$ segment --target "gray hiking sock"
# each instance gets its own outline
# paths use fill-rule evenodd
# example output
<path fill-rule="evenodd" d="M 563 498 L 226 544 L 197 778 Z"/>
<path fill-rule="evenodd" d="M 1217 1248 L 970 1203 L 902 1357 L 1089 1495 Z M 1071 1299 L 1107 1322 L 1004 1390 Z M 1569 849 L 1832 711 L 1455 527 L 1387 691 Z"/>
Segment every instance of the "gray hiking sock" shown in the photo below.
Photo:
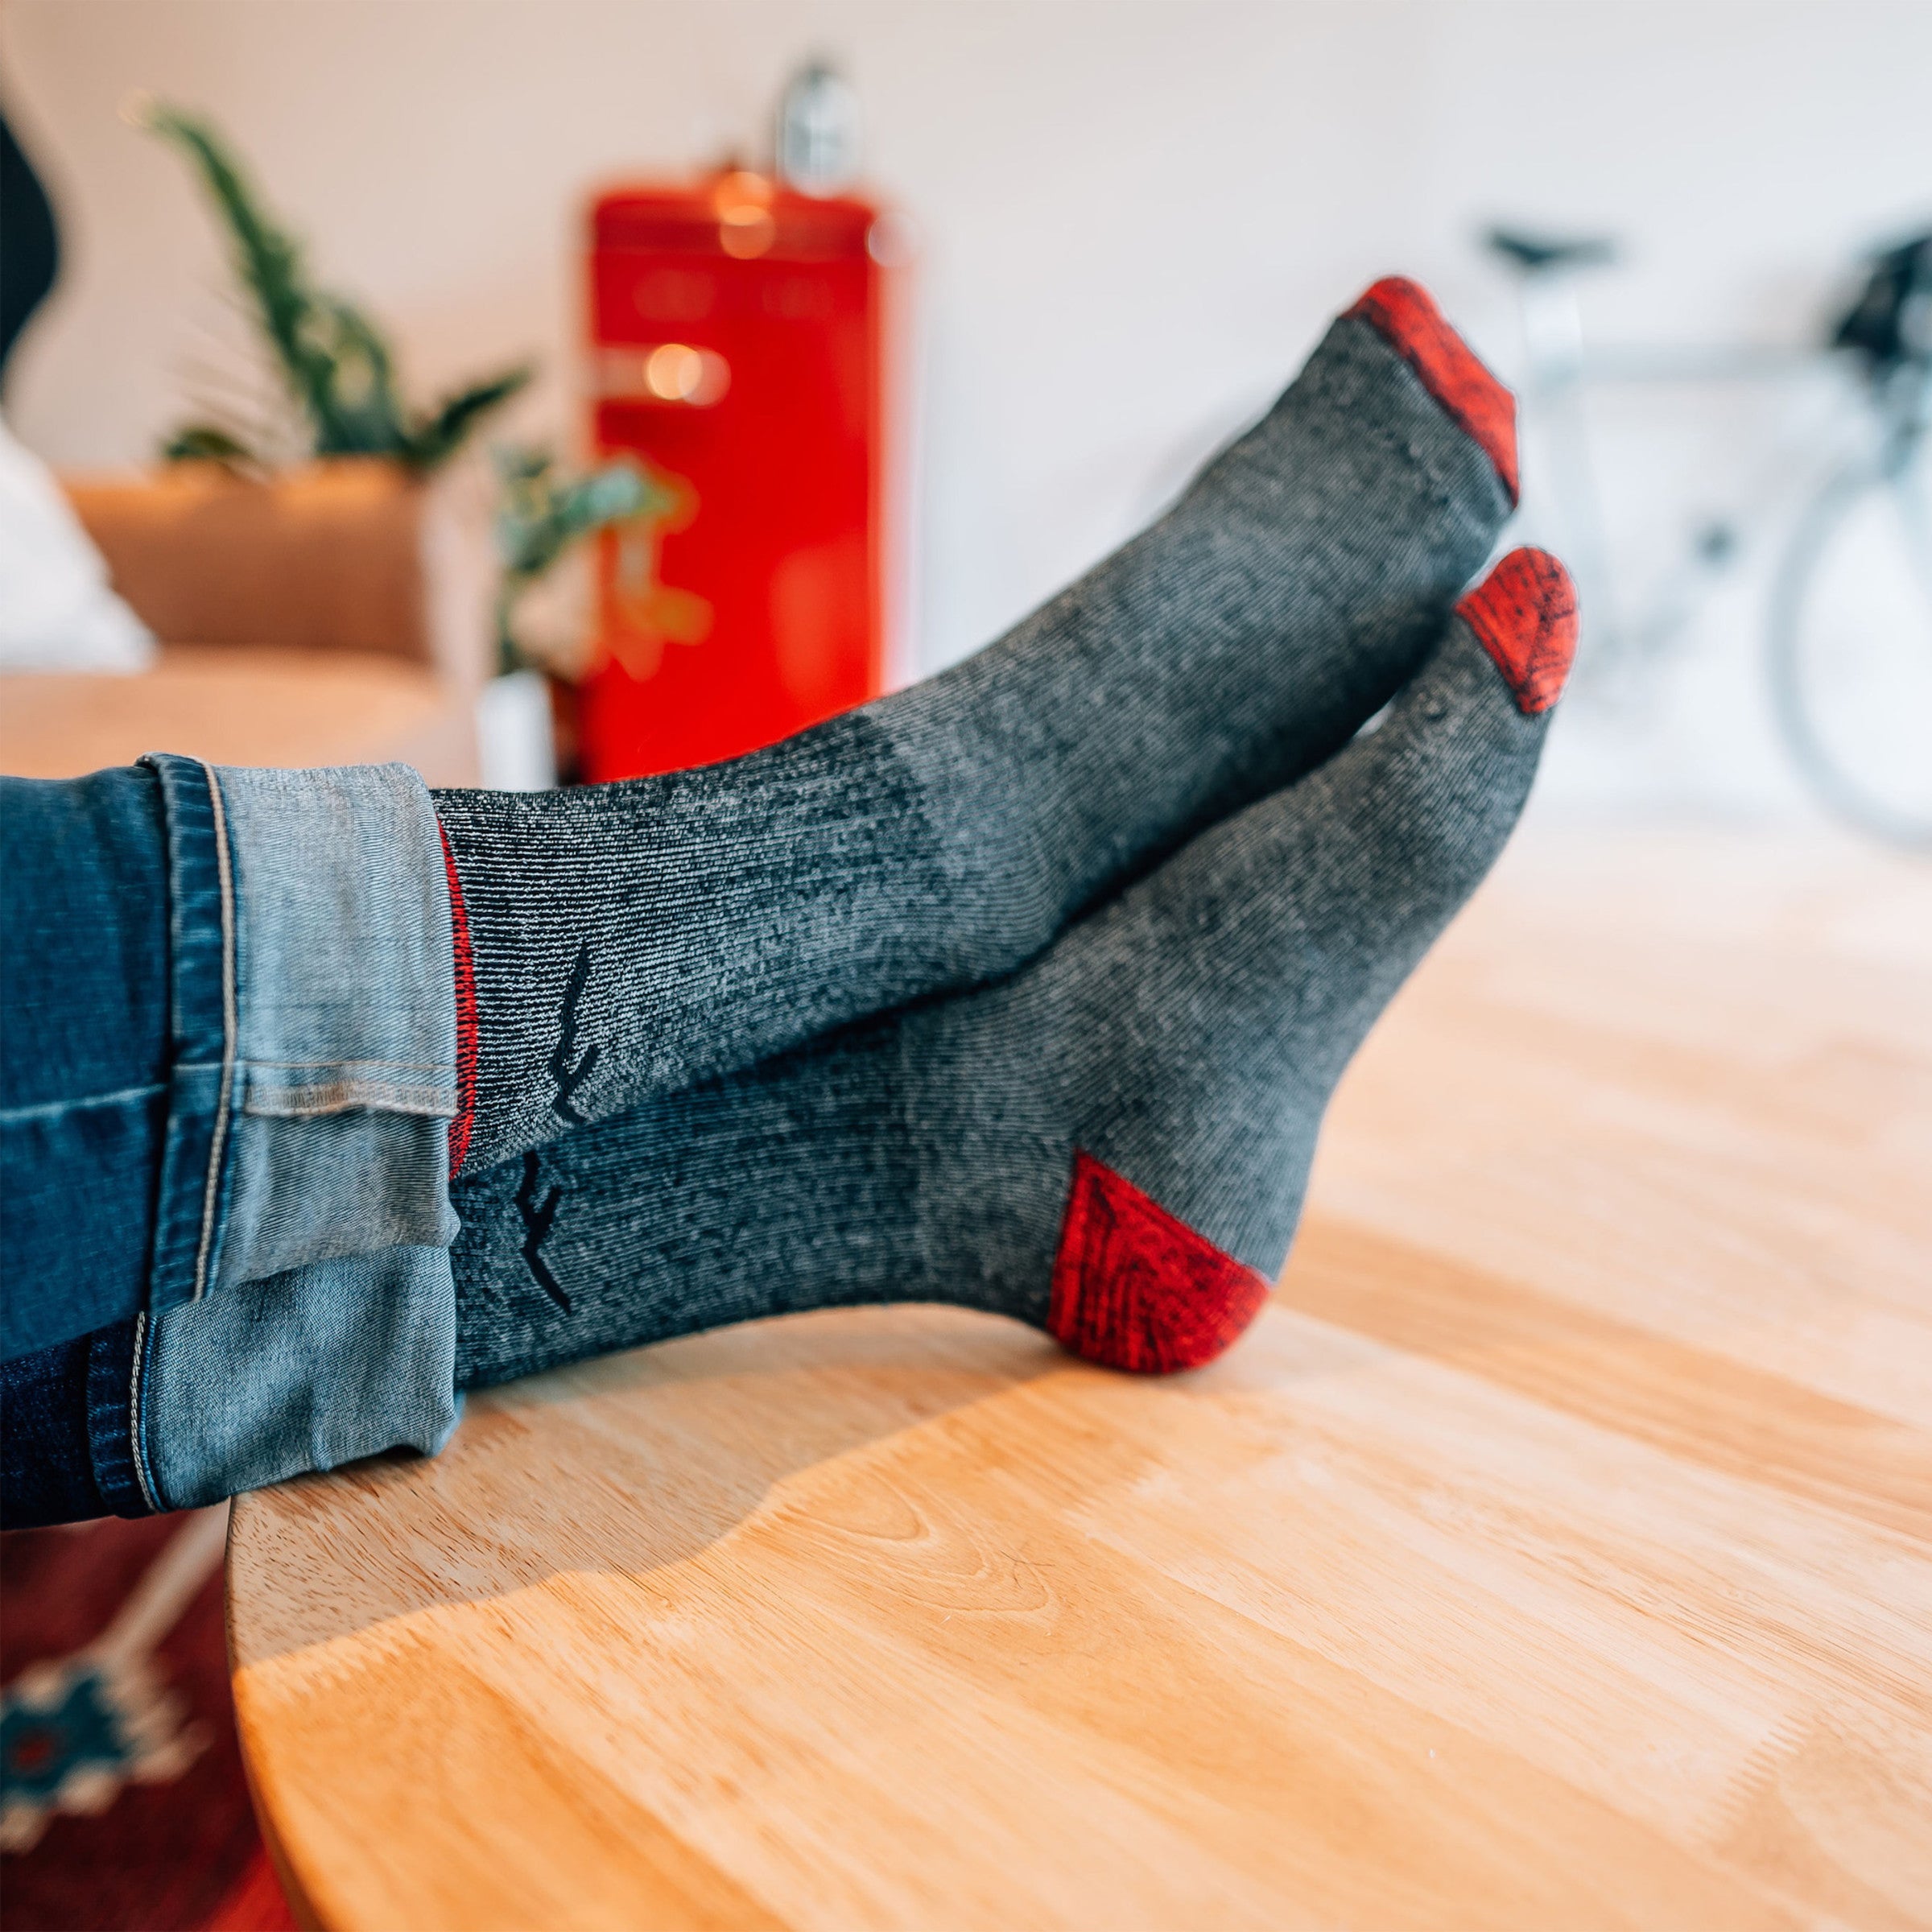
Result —
<path fill-rule="evenodd" d="M 1487 553 L 1513 501 L 1513 403 L 1413 284 L 1385 282 L 1339 320 L 1268 416 L 1210 465 L 1163 518 L 985 651 L 943 675 L 751 756 L 711 768 L 559 795 L 438 792 L 451 869 L 475 1077 L 452 1135 L 452 1167 L 481 1168 L 691 1081 L 743 1066 L 872 1013 L 1006 973 L 1044 947 L 1065 924 L 1218 819 L 1321 763 L 1386 702 L 1416 666 L 1455 594 Z"/>
<path fill-rule="evenodd" d="M 1286 1256 L 1327 1096 L 1370 1024 L 1494 861 L 1520 812 L 1575 638 L 1574 602 L 1560 564 L 1517 551 L 1458 607 L 1437 650 L 1380 724 L 1294 786 L 1220 823 L 1001 984 L 877 1018 L 778 1059 L 667 1096 L 456 1183 L 459 1383 L 483 1386 L 566 1360 L 752 1318 L 835 1304 L 933 1299 L 1001 1311 L 1046 1328 L 1076 1352 L 1117 1367 L 1164 1372 L 1209 1360 L 1252 1318 Z"/>

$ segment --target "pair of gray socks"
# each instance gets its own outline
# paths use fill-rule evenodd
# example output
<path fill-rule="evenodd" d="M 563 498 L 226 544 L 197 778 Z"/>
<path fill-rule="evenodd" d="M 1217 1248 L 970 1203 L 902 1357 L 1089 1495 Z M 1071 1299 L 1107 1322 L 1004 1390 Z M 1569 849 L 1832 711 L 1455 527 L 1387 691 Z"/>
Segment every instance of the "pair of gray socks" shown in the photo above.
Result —
<path fill-rule="evenodd" d="M 730 765 L 572 794 L 439 793 L 475 1024 L 474 1082 L 456 1132 L 460 1381 L 473 1387 L 608 1349 L 791 1309 L 881 1300 L 944 1300 L 1017 1315 L 1097 1360 L 1158 1371 L 1204 1361 L 1241 1330 L 1286 1254 L 1326 1098 L 1367 1027 L 1492 861 L 1520 810 L 1575 632 L 1567 579 L 1550 560 L 1519 551 L 1450 614 L 1512 506 L 1509 401 L 1411 284 L 1387 283 L 1338 322 L 1269 415 L 1208 467 L 1164 518 L 988 650 L 943 676 Z"/>

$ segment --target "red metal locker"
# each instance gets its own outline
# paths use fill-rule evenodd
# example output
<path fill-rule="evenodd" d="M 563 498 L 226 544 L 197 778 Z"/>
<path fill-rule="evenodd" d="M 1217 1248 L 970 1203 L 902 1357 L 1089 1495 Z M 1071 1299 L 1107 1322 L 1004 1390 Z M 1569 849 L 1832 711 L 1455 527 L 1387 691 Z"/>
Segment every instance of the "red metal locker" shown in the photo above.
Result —
<path fill-rule="evenodd" d="M 599 564 L 599 663 L 581 687 L 578 728 L 584 778 L 593 782 L 705 763 L 765 744 L 879 693 L 885 671 L 887 583 L 889 282 L 879 210 L 861 200 L 810 198 L 741 171 L 690 186 L 618 189 L 593 207 L 590 316 L 597 448 L 640 458 L 654 486 L 651 505 L 638 524 L 604 539 Z"/>

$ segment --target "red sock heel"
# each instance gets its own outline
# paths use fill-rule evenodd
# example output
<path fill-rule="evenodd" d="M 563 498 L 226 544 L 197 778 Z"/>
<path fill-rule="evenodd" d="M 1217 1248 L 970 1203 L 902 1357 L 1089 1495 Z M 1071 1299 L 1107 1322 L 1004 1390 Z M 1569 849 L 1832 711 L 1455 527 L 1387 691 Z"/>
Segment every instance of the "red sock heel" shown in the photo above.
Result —
<path fill-rule="evenodd" d="M 1270 1291 L 1265 1278 L 1209 1243 L 1122 1176 L 1078 1149 L 1054 1269 L 1048 1331 L 1069 1350 L 1105 1366 L 1135 1373 L 1166 1373 L 1202 1365 L 1220 1353 L 1248 1327 Z"/>

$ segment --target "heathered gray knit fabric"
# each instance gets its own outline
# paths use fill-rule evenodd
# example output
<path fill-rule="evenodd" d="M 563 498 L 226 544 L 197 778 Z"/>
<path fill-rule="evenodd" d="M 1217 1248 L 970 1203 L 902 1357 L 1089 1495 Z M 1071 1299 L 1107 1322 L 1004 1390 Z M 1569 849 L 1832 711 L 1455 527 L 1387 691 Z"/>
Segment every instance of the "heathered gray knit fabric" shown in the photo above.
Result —
<path fill-rule="evenodd" d="M 573 1359 L 754 1317 L 835 1304 L 931 1299 L 996 1310 L 1042 1325 L 1074 1150 L 1085 1149 L 1236 1259 L 1273 1278 L 1294 1232 L 1322 1111 L 1344 1067 L 1385 1003 L 1494 861 L 1526 797 L 1548 720 L 1521 715 L 1496 666 L 1460 617 L 1381 724 L 1301 782 L 1217 824 L 999 984 L 877 1018 L 747 1070 L 663 1097 L 457 1183 L 458 1383 L 481 1386 Z"/>
<path fill-rule="evenodd" d="M 1217 820 L 1320 764 L 1389 699 L 1416 666 L 1455 595 L 1485 557 L 1510 506 L 1492 463 L 1368 320 L 1342 319 L 1265 419 L 1212 463 L 1165 518 L 984 652 L 942 675 L 744 759 L 703 770 L 559 795 L 436 794 L 464 896 L 474 951 L 481 1042 L 477 1113 L 465 1166 L 473 1171 L 695 1080 L 741 1067 L 870 1013 L 1013 971 L 1077 916 Z"/>

